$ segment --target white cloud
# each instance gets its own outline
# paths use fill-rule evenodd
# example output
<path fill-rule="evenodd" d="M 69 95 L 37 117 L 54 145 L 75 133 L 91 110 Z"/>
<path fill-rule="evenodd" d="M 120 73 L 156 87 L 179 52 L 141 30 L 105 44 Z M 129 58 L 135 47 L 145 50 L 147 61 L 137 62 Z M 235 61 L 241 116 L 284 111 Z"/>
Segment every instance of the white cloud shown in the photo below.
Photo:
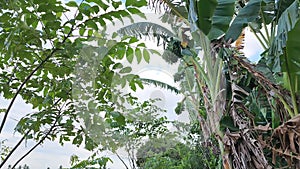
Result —
<path fill-rule="evenodd" d="M 263 49 L 260 43 L 256 38 L 253 33 L 248 29 L 246 29 L 245 33 L 245 37 L 244 52 L 246 57 L 253 62 L 257 62 L 260 58 L 260 55 L 263 51 Z"/>

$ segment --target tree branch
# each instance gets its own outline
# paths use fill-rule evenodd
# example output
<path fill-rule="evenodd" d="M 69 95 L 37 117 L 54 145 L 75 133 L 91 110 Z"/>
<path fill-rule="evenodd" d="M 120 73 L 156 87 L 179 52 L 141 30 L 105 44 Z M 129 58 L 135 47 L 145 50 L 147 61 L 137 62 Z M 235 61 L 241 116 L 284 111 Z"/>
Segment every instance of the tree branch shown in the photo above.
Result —
<path fill-rule="evenodd" d="M 129 169 L 127 165 L 124 161 L 119 155 L 118 153 L 115 153 L 119 159 L 124 165 L 126 168 L 127 169 Z"/>
<path fill-rule="evenodd" d="M 55 121 L 49 130 L 40 141 L 25 154 L 14 164 L 12 168 L 15 168 L 18 164 L 20 162 L 28 155 L 37 147 L 42 143 L 53 130 L 55 128 L 56 124 L 57 123 L 59 118 L 60 118 L 60 114 L 56 119 Z"/>
<path fill-rule="evenodd" d="M 53 130 L 56 126 L 57 123 L 62 115 L 62 111 L 61 113 L 62 109 L 61 111 L 62 108 L 60 108 L 59 113 L 55 121 L 48 131 L 40 141 L 25 154 L 14 164 L 12 168 L 15 168 L 18 164 L 21 161 L 28 155 L 38 146 L 42 143 Z M 57 100 L 53 105 L 54 106 L 58 104 L 62 99 L 61 98 Z"/>
<path fill-rule="evenodd" d="M 6 162 L 17 148 L 19 147 L 26 137 L 30 132 L 32 130 L 28 130 L 21 139 L 14 147 L 6 157 L 0 165 L 0 168 L 3 167 Z M 62 99 L 61 98 L 57 100 L 52 106 L 53 107 L 57 105 Z"/>
<path fill-rule="evenodd" d="M 10 103 L 4 115 L 3 119 L 1 123 L 0 130 L 0 135 L 1 133 L 7 119 L 9 113 L 17 97 L 23 88 L 26 83 L 27 83 L 37 70 L 39 70 L 54 54 L 56 52 L 61 49 L 57 48 L 54 48 L 50 54 L 33 70 L 32 71 L 26 78 L 19 87 L 13 98 Z M 69 38 L 74 29 L 74 26 L 76 25 L 73 25 L 70 31 L 64 39 L 63 38 L 62 44 Z"/>
<path fill-rule="evenodd" d="M 20 140 L 9 153 L 5 158 L 0 165 L 0 167 L 1 169 L 13 153 L 21 144 L 29 133 L 30 131 L 29 129 Z"/>

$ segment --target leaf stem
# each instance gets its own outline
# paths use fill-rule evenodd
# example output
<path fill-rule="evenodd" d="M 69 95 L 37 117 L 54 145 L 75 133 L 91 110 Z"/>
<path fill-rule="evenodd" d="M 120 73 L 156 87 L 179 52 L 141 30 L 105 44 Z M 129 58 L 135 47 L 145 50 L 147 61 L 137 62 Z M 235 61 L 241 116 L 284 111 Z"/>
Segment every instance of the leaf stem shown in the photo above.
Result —
<path fill-rule="evenodd" d="M 288 104 L 285 100 L 281 95 L 280 93 L 277 93 L 277 96 L 279 99 L 283 104 L 285 108 L 288 112 L 291 117 L 294 117 L 295 116 L 292 110 Z"/>
<path fill-rule="evenodd" d="M 268 31 L 265 19 L 263 12 L 264 11 L 260 11 L 262 16 L 263 26 L 266 33 L 267 38 L 268 42 L 269 43 L 267 43 L 269 47 L 270 45 L 270 38 L 269 31 Z"/>
<path fill-rule="evenodd" d="M 285 51 L 287 50 L 284 50 L 285 63 L 287 71 L 286 71 L 289 90 L 290 90 L 290 94 L 292 99 L 292 103 L 294 111 L 294 116 L 297 115 L 298 115 L 298 109 L 295 93 L 294 87 L 297 85 L 293 85 L 291 79 L 292 81 L 291 76 L 290 72 L 291 74 L 291 72 L 289 68 L 287 55 L 289 54 Z"/>
<path fill-rule="evenodd" d="M 259 33 L 263 39 L 265 43 L 265 45 L 269 46 L 269 43 L 267 39 L 263 33 L 262 34 L 261 30 L 259 30 Z M 267 47 L 266 48 L 267 50 Z"/>
<path fill-rule="evenodd" d="M 175 14 L 183 20 L 186 25 L 190 25 L 189 21 L 178 12 L 173 4 L 173 3 L 168 0 L 163 0 L 174 12 Z"/>
<path fill-rule="evenodd" d="M 255 36 L 256 38 L 260 43 L 264 49 L 265 51 L 267 48 L 261 39 L 256 33 L 253 27 L 249 24 L 249 27 Z"/>

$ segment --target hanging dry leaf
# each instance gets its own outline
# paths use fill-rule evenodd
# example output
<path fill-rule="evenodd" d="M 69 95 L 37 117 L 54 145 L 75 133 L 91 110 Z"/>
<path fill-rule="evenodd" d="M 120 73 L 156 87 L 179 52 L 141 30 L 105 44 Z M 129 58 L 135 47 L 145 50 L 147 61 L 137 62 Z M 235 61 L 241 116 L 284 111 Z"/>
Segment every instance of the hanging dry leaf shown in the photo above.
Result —
<path fill-rule="evenodd" d="M 268 148 L 272 149 L 273 154 L 273 158 L 272 162 L 275 164 L 276 155 L 280 155 L 284 157 L 289 166 L 298 169 L 300 168 L 300 131 L 300 115 L 297 115 L 291 119 L 275 129 L 272 135 L 272 140 L 279 140 L 276 145 L 268 145 L 267 144 Z"/>
<path fill-rule="evenodd" d="M 259 125 L 254 127 L 254 130 L 257 130 L 265 132 L 270 130 L 273 128 L 270 127 L 270 123 L 266 124 L 268 125 L 262 126 L 264 125 Z"/>

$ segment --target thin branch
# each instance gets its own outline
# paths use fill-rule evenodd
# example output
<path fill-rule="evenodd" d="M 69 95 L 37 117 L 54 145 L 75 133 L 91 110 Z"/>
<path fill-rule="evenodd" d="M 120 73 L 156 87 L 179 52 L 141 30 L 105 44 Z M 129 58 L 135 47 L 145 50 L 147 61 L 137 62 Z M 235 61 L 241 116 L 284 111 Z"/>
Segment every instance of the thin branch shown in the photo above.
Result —
<path fill-rule="evenodd" d="M 0 167 L 1 169 L 13 153 L 21 144 L 28 135 L 30 131 L 29 129 L 20 140 L 9 153 L 5 158 L 0 165 Z"/>
<path fill-rule="evenodd" d="M 2 131 L 2 130 L 7 119 L 9 113 L 17 97 L 23 88 L 26 83 L 27 83 L 37 70 L 39 70 L 54 54 L 56 52 L 61 49 L 57 48 L 54 48 L 52 52 L 30 73 L 22 83 L 19 87 L 13 98 L 10 103 L 4 115 L 0 128 L 0 135 Z M 73 31 L 74 29 L 74 25 L 73 25 L 70 31 L 64 39 L 63 38 L 62 45 L 67 40 Z"/>
<path fill-rule="evenodd" d="M 127 165 L 124 160 L 120 157 L 118 153 L 115 153 L 121 162 L 123 163 L 126 168 L 127 169 L 129 169 Z"/>
<path fill-rule="evenodd" d="M 62 112 L 62 108 L 64 107 L 65 103 L 61 106 L 63 107 L 60 107 L 59 113 L 55 121 L 52 125 L 48 131 L 40 141 L 25 154 L 14 164 L 12 168 L 15 168 L 18 164 L 20 162 L 27 156 L 37 147 L 44 141 L 53 130 L 56 126 L 57 123 L 61 117 L 63 113 Z M 55 106 L 62 100 L 61 98 L 57 100 L 53 105 L 54 106 Z"/>
<path fill-rule="evenodd" d="M 59 48 L 55 48 L 39 65 L 31 72 L 19 87 L 13 98 L 10 103 L 4 115 L 0 128 L 0 135 L 1 133 L 7 118 L 8 114 L 12 107 L 19 93 L 20 93 L 24 86 L 30 79 L 36 71 L 40 69 L 43 65 L 58 49 Z"/>
<path fill-rule="evenodd" d="M 264 44 L 262 40 L 256 33 L 253 27 L 249 24 L 249 27 L 255 36 L 256 38 L 260 43 L 264 49 L 265 51 L 267 48 L 265 44 Z"/>
<path fill-rule="evenodd" d="M 37 147 L 42 143 L 53 130 L 55 128 L 56 124 L 58 121 L 60 117 L 60 115 L 59 115 L 54 123 L 43 138 L 33 147 L 25 154 L 14 164 L 12 168 L 15 168 L 18 164 L 20 162 L 28 155 Z"/>
<path fill-rule="evenodd" d="M 3 166 L 5 163 L 17 148 L 19 147 L 26 137 L 30 132 L 32 130 L 28 130 L 24 135 L 22 138 L 14 147 L 6 157 L 2 163 L 0 164 L 0 168 L 3 167 Z M 62 99 L 61 98 L 57 100 L 52 106 L 53 107 L 57 105 Z"/>

